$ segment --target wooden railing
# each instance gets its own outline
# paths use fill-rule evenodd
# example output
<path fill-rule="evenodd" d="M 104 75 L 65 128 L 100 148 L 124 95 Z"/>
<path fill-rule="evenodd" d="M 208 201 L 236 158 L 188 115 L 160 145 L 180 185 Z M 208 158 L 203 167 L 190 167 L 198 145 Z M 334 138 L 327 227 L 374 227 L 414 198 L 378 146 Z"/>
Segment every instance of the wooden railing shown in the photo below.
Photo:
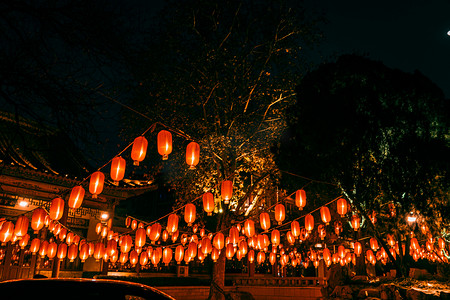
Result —
<path fill-rule="evenodd" d="M 325 286 L 327 283 L 326 278 L 318 277 L 234 277 L 233 280 L 233 285 L 238 286 L 276 286 L 297 287 L 320 286 Z"/>

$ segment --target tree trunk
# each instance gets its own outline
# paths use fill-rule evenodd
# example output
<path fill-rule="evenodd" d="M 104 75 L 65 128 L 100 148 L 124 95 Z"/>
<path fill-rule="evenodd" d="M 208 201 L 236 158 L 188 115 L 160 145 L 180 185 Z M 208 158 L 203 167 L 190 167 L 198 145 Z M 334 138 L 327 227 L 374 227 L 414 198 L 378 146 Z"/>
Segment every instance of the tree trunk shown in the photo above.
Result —
<path fill-rule="evenodd" d="M 212 280 L 208 299 L 214 299 L 221 300 L 225 299 L 224 291 L 225 281 L 225 274 L 226 254 L 225 249 L 222 249 L 221 253 L 218 260 L 214 263 L 213 268 Z"/>

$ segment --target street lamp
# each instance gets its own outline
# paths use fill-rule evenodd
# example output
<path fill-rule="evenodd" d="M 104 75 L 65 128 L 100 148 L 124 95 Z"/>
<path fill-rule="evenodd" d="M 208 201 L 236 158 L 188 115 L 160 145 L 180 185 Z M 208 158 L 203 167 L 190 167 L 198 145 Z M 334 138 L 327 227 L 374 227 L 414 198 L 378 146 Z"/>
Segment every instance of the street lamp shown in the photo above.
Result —
<path fill-rule="evenodd" d="M 411 210 L 411 212 L 407 214 L 406 219 L 407 224 L 408 224 L 411 229 L 411 233 L 413 233 L 416 224 L 417 218 L 417 216 Z"/>

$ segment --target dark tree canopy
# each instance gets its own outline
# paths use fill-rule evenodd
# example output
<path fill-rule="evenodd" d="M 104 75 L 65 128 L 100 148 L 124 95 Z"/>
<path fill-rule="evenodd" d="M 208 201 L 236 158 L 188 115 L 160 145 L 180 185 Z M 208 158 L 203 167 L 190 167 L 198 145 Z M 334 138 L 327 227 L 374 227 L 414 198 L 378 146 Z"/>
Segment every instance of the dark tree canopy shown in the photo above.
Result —
<path fill-rule="evenodd" d="M 336 183 L 350 199 L 360 204 L 368 213 L 373 210 L 379 213 L 387 212 L 388 203 L 394 203 L 401 218 L 396 222 L 386 223 L 392 228 L 405 223 L 404 215 L 411 211 L 417 211 L 437 232 L 449 226 L 449 144 L 449 102 L 437 86 L 419 72 L 412 74 L 388 68 L 381 63 L 357 56 L 344 55 L 334 63 L 324 64 L 314 71 L 307 74 L 297 87 L 297 103 L 292 107 L 287 130 L 277 151 L 276 159 L 280 168 L 316 179 Z"/>

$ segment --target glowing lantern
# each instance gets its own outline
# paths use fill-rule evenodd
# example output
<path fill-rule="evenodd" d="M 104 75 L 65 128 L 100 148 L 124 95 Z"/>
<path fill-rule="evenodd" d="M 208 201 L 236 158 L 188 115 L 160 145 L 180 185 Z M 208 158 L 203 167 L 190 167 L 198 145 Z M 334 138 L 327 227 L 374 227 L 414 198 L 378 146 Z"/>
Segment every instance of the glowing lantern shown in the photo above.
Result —
<path fill-rule="evenodd" d="M 162 226 L 158 223 L 154 223 L 151 228 L 150 238 L 153 244 L 158 240 L 161 234 L 161 232 Z"/>
<path fill-rule="evenodd" d="M 311 232 L 314 228 L 314 219 L 312 215 L 310 214 L 309 214 L 305 216 L 305 227 L 308 233 L 312 233 Z"/>
<path fill-rule="evenodd" d="M 295 243 L 295 238 L 292 234 L 291 231 L 288 231 L 286 234 L 286 238 L 288 243 L 292 245 Z"/>
<path fill-rule="evenodd" d="M 239 248 L 241 251 L 242 255 L 246 255 L 248 251 L 248 246 L 245 240 L 241 240 L 239 244 Z"/>
<path fill-rule="evenodd" d="M 102 259 L 104 255 L 106 250 L 104 244 L 102 242 L 98 242 L 95 244 L 94 251 L 93 255 L 97 262 L 98 261 Z M 69 250 L 70 252 L 70 248 L 69 246 Z M 128 252 L 124 252 L 122 253 L 126 253 Z"/>
<path fill-rule="evenodd" d="M 74 209 L 78 209 L 81 205 L 83 201 L 85 193 L 85 192 L 84 188 L 80 185 L 73 187 L 71 193 L 69 197 L 68 204 L 69 208 Z"/>
<path fill-rule="evenodd" d="M 83 244 L 82 246 L 81 244 L 79 256 L 81 260 L 81 262 L 84 262 L 89 256 L 89 245 L 87 244 Z"/>
<path fill-rule="evenodd" d="M 443 238 L 442 240 L 441 236 L 439 239 L 438 237 L 438 246 L 440 250 L 444 250 L 446 246 L 446 244 L 444 240 Z"/>
<path fill-rule="evenodd" d="M 242 261 L 241 260 L 244 256 L 242 253 L 241 249 L 238 249 L 236 252 L 236 259 L 237 257 L 238 261 Z"/>
<path fill-rule="evenodd" d="M 257 257 L 257 262 L 260 264 L 264 263 L 265 259 L 265 253 L 263 251 L 259 251 Z"/>
<path fill-rule="evenodd" d="M 124 178 L 126 163 L 125 159 L 119 156 L 116 157 L 111 160 L 111 166 L 110 175 L 111 179 L 116 183 Z"/>
<path fill-rule="evenodd" d="M 214 262 L 218 262 L 217 261 L 220 255 L 220 250 L 215 247 L 213 247 L 211 254 L 211 258 Z"/>
<path fill-rule="evenodd" d="M 328 225 L 331 219 L 331 215 L 329 210 L 328 207 L 324 206 L 322 208 L 321 206 L 320 212 L 322 221 L 327 225 Z"/>
<path fill-rule="evenodd" d="M 291 222 L 291 231 L 292 235 L 296 238 L 300 235 L 300 225 L 298 221 L 295 220 Z"/>
<path fill-rule="evenodd" d="M 61 230 L 60 230 L 58 235 L 60 240 L 62 241 L 66 238 L 67 234 L 67 229 L 62 227 Z"/>
<path fill-rule="evenodd" d="M 376 262 L 376 258 L 372 250 L 370 249 L 366 251 L 366 258 L 370 263 L 374 264 Z"/>
<path fill-rule="evenodd" d="M 167 230 L 169 233 L 173 233 L 177 231 L 178 229 L 178 222 L 179 220 L 178 215 L 173 213 L 169 215 L 167 225 Z"/>
<path fill-rule="evenodd" d="M 70 262 L 73 262 L 76 258 L 78 254 L 78 249 L 77 245 L 73 244 L 69 246 L 67 256 L 69 258 Z"/>
<path fill-rule="evenodd" d="M 281 225 L 285 218 L 285 208 L 283 204 L 280 203 L 275 206 L 275 219 L 278 223 L 278 225 Z"/>
<path fill-rule="evenodd" d="M 172 242 L 175 243 L 178 238 L 179 235 L 179 231 L 178 230 L 172 234 Z"/>
<path fill-rule="evenodd" d="M 266 230 L 270 229 L 271 224 L 270 223 L 270 217 L 268 213 L 266 212 L 264 212 L 260 214 L 260 223 L 261 227 L 264 231 L 268 231 Z"/>
<path fill-rule="evenodd" d="M 342 224 L 342 222 L 340 221 L 335 221 L 334 224 L 334 230 L 336 234 L 337 235 L 339 236 L 343 229 Z"/>
<path fill-rule="evenodd" d="M 276 229 L 271 232 L 271 241 L 273 246 L 278 246 L 280 243 L 280 232 Z"/>
<path fill-rule="evenodd" d="M 117 242 L 114 240 L 109 240 L 107 244 L 106 251 L 106 253 L 109 257 L 110 256 L 114 255 L 117 251 Z"/>
<path fill-rule="evenodd" d="M 276 262 L 276 253 L 271 252 L 269 255 L 269 261 L 271 265 L 274 265 Z"/>
<path fill-rule="evenodd" d="M 358 258 L 361 255 L 362 251 L 362 246 L 360 242 L 355 242 L 354 245 L 354 252 Z"/>
<path fill-rule="evenodd" d="M 214 247 L 220 250 L 224 247 L 224 237 L 223 233 L 219 232 L 214 236 L 213 243 Z"/>
<path fill-rule="evenodd" d="M 162 130 L 158 133 L 157 138 L 157 143 L 158 153 L 163 156 L 162 157 L 163 161 L 168 159 L 168 155 L 172 152 L 172 136 L 170 132 L 165 130 Z"/>
<path fill-rule="evenodd" d="M 92 195 L 92 198 L 97 198 L 97 195 L 101 193 L 103 190 L 105 176 L 104 175 L 101 171 L 95 171 L 90 177 L 89 191 Z"/>
<path fill-rule="evenodd" d="M 63 243 L 60 243 L 57 250 L 57 257 L 61 260 L 62 260 L 67 256 L 68 248 L 67 244 Z"/>
<path fill-rule="evenodd" d="M 130 250 L 129 256 L 129 260 L 131 265 L 134 266 L 136 265 L 139 260 L 139 256 L 136 250 L 132 250 L 131 252 Z"/>
<path fill-rule="evenodd" d="M 107 226 L 103 226 L 101 232 L 101 237 L 104 238 L 107 236 L 108 232 L 109 231 Z"/>
<path fill-rule="evenodd" d="M 233 190 L 233 184 L 231 180 L 223 180 L 221 184 L 221 196 L 224 201 L 224 204 L 229 204 L 230 199 L 232 198 Z"/>
<path fill-rule="evenodd" d="M 61 228 L 62 228 L 60 223 L 56 223 L 58 224 L 55 224 L 53 231 L 53 233 L 55 236 L 59 235 L 60 231 L 61 233 Z"/>
<path fill-rule="evenodd" d="M 142 252 L 140 255 L 140 257 L 139 262 L 141 266 L 145 266 L 148 262 L 148 256 L 147 252 Z"/>
<path fill-rule="evenodd" d="M 198 163 L 199 162 L 200 146 L 196 142 L 192 142 L 188 144 L 186 151 L 186 162 L 189 166 L 189 169 L 195 169 L 195 167 Z"/>
<path fill-rule="evenodd" d="M 47 255 L 49 259 L 53 259 L 56 256 L 57 252 L 58 246 L 55 242 L 51 242 L 51 244 L 50 242 L 47 248 Z"/>
<path fill-rule="evenodd" d="M 136 230 L 135 239 L 135 243 L 136 247 L 143 247 L 145 245 L 146 241 L 146 232 L 144 228 L 140 228 Z"/>
<path fill-rule="evenodd" d="M 175 259 L 177 262 L 177 264 L 180 264 L 184 257 L 184 247 L 182 245 L 178 245 L 175 250 Z"/>
<path fill-rule="evenodd" d="M 228 243 L 230 244 L 227 244 L 226 249 L 226 255 L 227 259 L 231 260 L 233 257 L 235 253 L 235 249 L 232 243 Z"/>
<path fill-rule="evenodd" d="M 325 240 L 324 239 L 326 235 L 326 230 L 325 225 L 321 224 L 318 226 L 318 230 L 319 238 L 320 236 L 321 240 Z"/>
<path fill-rule="evenodd" d="M 434 251 L 434 247 L 433 243 L 430 243 L 430 241 L 426 241 L 426 249 L 431 252 Z"/>
<path fill-rule="evenodd" d="M 255 259 L 254 250 L 250 250 L 248 253 L 247 258 L 250 263 L 253 263 Z"/>
<path fill-rule="evenodd" d="M 131 225 L 132 221 L 133 220 L 129 217 L 127 217 L 125 221 L 125 224 L 128 229 Z"/>
<path fill-rule="evenodd" d="M 128 253 L 121 252 L 123 253 L 120 254 L 119 261 L 122 265 L 126 263 L 128 260 Z"/>
<path fill-rule="evenodd" d="M 341 216 L 342 218 L 348 211 L 348 206 L 347 201 L 343 198 L 339 198 L 337 201 L 337 211 Z"/>
<path fill-rule="evenodd" d="M 331 253 L 329 249 L 327 248 L 326 247 L 323 251 L 323 257 L 324 261 L 331 261 Z"/>
<path fill-rule="evenodd" d="M 31 222 L 31 226 L 35 233 L 41 229 L 43 228 L 45 222 L 45 218 L 47 214 L 45 210 L 42 208 L 38 208 L 33 211 Z"/>
<path fill-rule="evenodd" d="M 122 241 L 120 245 L 121 251 L 121 252 L 126 253 L 127 253 L 131 250 L 132 244 L 132 239 L 130 235 L 125 235 L 122 237 Z"/>
<path fill-rule="evenodd" d="M 396 242 L 393 235 L 391 234 L 387 234 L 387 241 L 390 246 L 390 247 L 394 247 Z"/>
<path fill-rule="evenodd" d="M 21 237 L 27 234 L 29 223 L 29 218 L 23 215 L 21 216 L 19 216 L 16 222 L 14 231 L 14 235 L 18 237 Z"/>
<path fill-rule="evenodd" d="M 298 210 L 303 210 L 306 204 L 306 194 L 304 190 L 302 189 L 298 190 L 297 190 L 295 194 L 295 205 L 300 209 Z"/>
<path fill-rule="evenodd" d="M 353 215 L 351 219 L 351 224 L 354 230 L 354 231 L 358 231 L 360 226 L 360 217 L 357 215 Z"/>
<path fill-rule="evenodd" d="M 54 198 L 52 201 L 49 214 L 50 219 L 55 220 L 59 220 L 63 216 L 64 206 L 64 200 L 60 198 Z"/>
<path fill-rule="evenodd" d="M 31 243 L 30 247 L 30 251 L 34 254 L 36 254 L 38 251 L 40 247 L 40 239 L 38 238 L 34 238 Z"/>
<path fill-rule="evenodd" d="M 346 250 L 344 246 L 342 245 L 341 244 L 338 248 L 338 254 L 341 259 L 344 259 L 346 254 Z"/>
<path fill-rule="evenodd" d="M 134 230 L 136 229 L 138 225 L 137 220 L 132 220 L 131 225 L 131 229 Z"/>
<path fill-rule="evenodd" d="M 43 258 L 46 256 L 49 243 L 47 242 L 49 241 L 44 240 L 40 245 L 39 251 L 39 255 Z"/>
<path fill-rule="evenodd" d="M 188 246 L 187 252 L 190 258 L 193 259 L 197 256 L 197 244 L 194 242 L 190 242 Z"/>
<path fill-rule="evenodd" d="M 12 237 L 14 232 L 14 225 L 12 222 L 8 221 L 5 222 L 4 221 L 0 230 L 0 241 L 1 243 L 5 243 L 11 240 Z"/>
<path fill-rule="evenodd" d="M 185 222 L 189 225 L 187 226 L 192 226 L 192 223 L 195 222 L 196 216 L 196 208 L 194 204 L 190 203 L 188 203 L 187 205 L 186 203 L 184 216 Z"/>
<path fill-rule="evenodd" d="M 29 241 L 30 238 L 29 234 L 25 234 L 19 242 L 19 245 L 21 249 L 24 249 L 27 245 Z"/>
<path fill-rule="evenodd" d="M 204 237 L 202 240 L 201 245 L 201 250 L 204 255 L 205 255 L 209 254 L 212 250 L 212 246 L 211 241 L 208 237 Z"/>
<path fill-rule="evenodd" d="M 253 220 L 247 219 L 244 223 L 244 231 L 245 235 L 249 238 L 253 237 L 255 235 L 255 231 L 254 222 Z"/>
<path fill-rule="evenodd" d="M 102 233 L 103 226 L 101 222 L 97 223 L 96 226 L 95 231 L 97 235 L 100 235 L 101 231 Z"/>
<path fill-rule="evenodd" d="M 139 162 L 143 161 L 146 155 L 148 143 L 147 139 L 143 136 L 139 136 L 134 140 L 131 152 L 131 157 L 134 162 L 134 165 L 138 166 Z"/>
<path fill-rule="evenodd" d="M 376 238 L 371 238 L 370 241 L 370 246 L 373 251 L 377 251 L 379 247 L 378 242 Z"/>
<path fill-rule="evenodd" d="M 232 226 L 229 231 L 230 244 L 231 243 L 235 245 L 238 243 L 239 239 L 239 230 L 234 226 Z"/>
<path fill-rule="evenodd" d="M 208 192 L 207 192 L 202 195 L 203 204 L 203 208 L 205 212 L 206 212 L 208 216 L 211 216 L 213 211 L 214 211 L 215 206 L 214 201 L 214 197 L 212 193 Z"/>
<path fill-rule="evenodd" d="M 165 242 L 168 240 L 169 234 L 167 230 L 164 230 L 162 233 L 162 240 Z"/>

